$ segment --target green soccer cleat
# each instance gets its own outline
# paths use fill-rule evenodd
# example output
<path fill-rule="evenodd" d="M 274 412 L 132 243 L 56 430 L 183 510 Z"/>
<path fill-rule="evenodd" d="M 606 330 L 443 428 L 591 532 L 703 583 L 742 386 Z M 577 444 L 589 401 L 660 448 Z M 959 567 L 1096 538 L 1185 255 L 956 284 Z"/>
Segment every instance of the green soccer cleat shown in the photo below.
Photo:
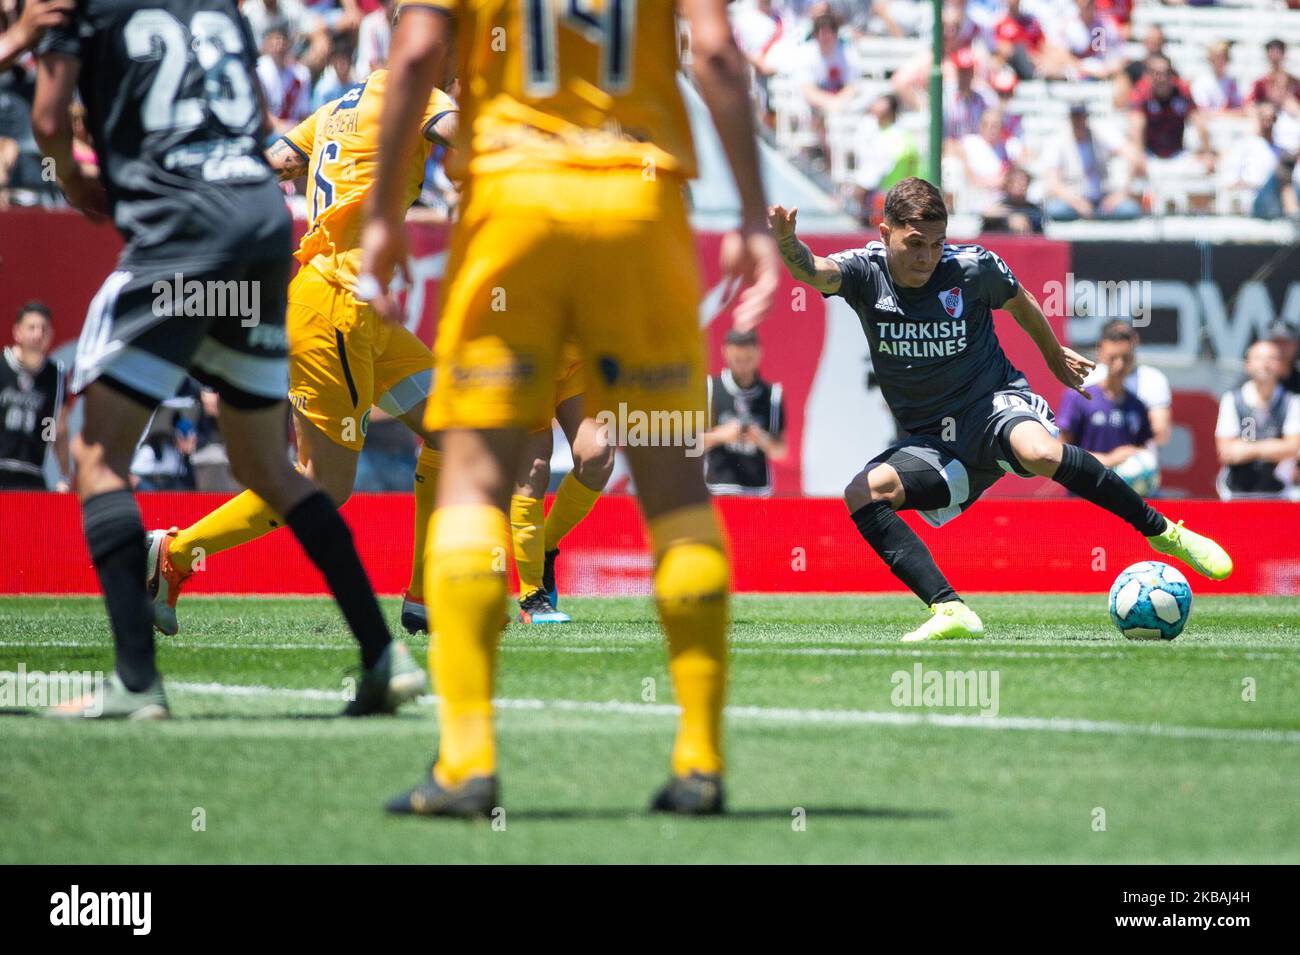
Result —
<path fill-rule="evenodd" d="M 518 618 L 519 622 L 526 624 L 559 624 L 571 622 L 571 618 L 566 614 L 556 609 L 551 603 L 543 589 L 539 588 L 526 596 L 520 601 Z"/>
<path fill-rule="evenodd" d="M 555 572 L 555 565 L 559 552 L 558 547 L 545 552 L 542 589 L 546 594 L 552 606 L 558 608 L 559 600 Z"/>
<path fill-rule="evenodd" d="M 1182 520 L 1175 524 L 1166 520 L 1166 529 L 1162 534 L 1147 538 L 1148 543 L 1157 552 L 1175 557 L 1183 561 L 1199 573 L 1214 580 L 1223 580 L 1231 575 L 1233 568 L 1232 560 L 1225 550 L 1213 540 L 1184 528 Z"/>
<path fill-rule="evenodd" d="M 116 671 L 109 676 L 101 690 L 94 691 L 76 700 L 54 707 L 47 711 L 47 717 L 62 719 L 117 719 L 137 721 L 166 719 L 171 717 L 160 674 L 146 690 L 136 692 L 130 691 L 122 682 Z"/>
<path fill-rule="evenodd" d="M 674 776 L 653 798 L 649 807 L 651 812 L 685 815 L 719 815 L 725 813 L 725 792 L 721 775 L 692 771 L 688 776 Z"/>
<path fill-rule="evenodd" d="M 426 779 L 418 786 L 389 800 L 385 806 L 386 812 L 393 814 L 470 819 L 491 817 L 498 804 L 498 783 L 495 775 L 471 777 L 455 788 L 445 788 L 435 779 L 431 767 Z"/>
<path fill-rule="evenodd" d="M 901 637 L 902 642 L 917 642 L 929 640 L 971 639 L 981 637 L 984 632 L 982 621 L 975 613 L 960 600 L 953 600 L 930 605 L 931 618 L 915 630 Z"/>
<path fill-rule="evenodd" d="M 393 641 L 384 651 L 375 667 L 363 672 L 354 699 L 347 704 L 341 715 L 351 717 L 394 713 L 401 705 L 425 692 L 428 686 L 426 675 L 414 660 L 406 646 L 401 641 Z"/>

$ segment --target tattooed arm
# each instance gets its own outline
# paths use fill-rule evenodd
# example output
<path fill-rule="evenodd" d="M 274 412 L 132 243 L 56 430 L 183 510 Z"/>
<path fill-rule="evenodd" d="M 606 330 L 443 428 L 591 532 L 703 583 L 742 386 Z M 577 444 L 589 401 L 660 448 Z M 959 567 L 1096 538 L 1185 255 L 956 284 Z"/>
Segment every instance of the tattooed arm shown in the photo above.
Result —
<path fill-rule="evenodd" d="M 839 265 L 830 259 L 814 255 L 806 244 L 799 239 L 795 232 L 797 209 L 788 210 L 779 205 L 769 208 L 769 223 L 777 240 L 780 253 L 788 270 L 793 277 L 824 293 L 833 294 L 840 290 L 842 276 Z"/>
<path fill-rule="evenodd" d="M 265 153 L 265 158 L 277 174 L 279 181 L 287 181 L 296 179 L 306 174 L 308 166 L 308 159 L 283 139 L 277 139 Z"/>

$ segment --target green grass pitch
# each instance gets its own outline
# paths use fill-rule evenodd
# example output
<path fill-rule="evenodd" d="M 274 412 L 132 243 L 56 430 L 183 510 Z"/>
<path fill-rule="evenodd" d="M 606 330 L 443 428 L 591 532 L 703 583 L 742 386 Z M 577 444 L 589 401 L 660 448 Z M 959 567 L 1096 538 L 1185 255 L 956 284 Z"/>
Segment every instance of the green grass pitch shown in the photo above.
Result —
<path fill-rule="evenodd" d="M 503 639 L 497 697 L 503 815 L 495 824 L 385 817 L 382 801 L 417 781 L 435 746 L 435 709 L 427 699 L 392 718 L 332 720 L 356 654 L 331 604 L 319 599 L 193 598 L 181 602 L 182 634 L 160 640 L 159 658 L 176 718 L 164 724 L 66 724 L 25 713 L 0 715 L 0 861 L 9 862 L 1299 862 L 1300 851 L 1300 603 L 1293 598 L 1201 598 L 1185 634 L 1171 644 L 1129 644 L 1110 627 L 1102 596 L 987 596 L 971 597 L 990 634 L 978 643 L 902 646 L 895 639 L 921 618 L 916 600 L 890 597 L 740 597 L 735 601 L 728 737 L 730 816 L 720 819 L 669 819 L 645 813 L 647 797 L 664 780 L 674 722 L 670 681 L 651 603 L 645 599 L 566 599 L 576 623 L 565 627 L 510 627 Z M 71 598 L 0 599 L 0 671 L 108 670 L 112 656 L 99 600 Z M 899 675 L 919 665 L 923 672 L 973 671 L 998 685 L 996 716 L 976 707 L 895 706 Z M 396 626 L 396 601 L 385 605 Z"/>

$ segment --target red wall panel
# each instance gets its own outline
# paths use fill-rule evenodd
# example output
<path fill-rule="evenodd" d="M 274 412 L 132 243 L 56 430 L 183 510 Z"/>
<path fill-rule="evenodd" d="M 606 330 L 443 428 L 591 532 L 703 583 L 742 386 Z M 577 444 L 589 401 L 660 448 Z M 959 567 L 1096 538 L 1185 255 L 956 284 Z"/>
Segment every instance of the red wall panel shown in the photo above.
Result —
<path fill-rule="evenodd" d="M 985 500 L 942 529 L 934 530 L 907 514 L 959 591 L 1105 592 L 1123 566 L 1155 555 L 1131 528 L 1083 501 L 1069 500 Z M 717 504 L 730 536 L 737 590 L 744 592 L 901 592 L 901 587 L 862 542 L 839 500 L 774 498 L 765 500 L 720 499 Z M 45 593 L 95 594 L 98 586 L 82 539 L 79 509 L 73 496 L 35 493 L 0 493 L 0 594 Z M 1168 503 L 1166 514 L 1218 539 L 1234 557 L 1237 570 L 1229 580 L 1217 584 L 1187 572 L 1197 593 L 1300 594 L 1300 555 L 1293 541 L 1297 507 L 1283 503 L 1189 501 Z M 559 568 L 564 592 L 593 594 L 650 593 L 650 563 L 635 502 L 626 496 L 606 496 L 565 542 Z M 324 593 L 323 583 L 288 532 L 282 529 L 242 548 L 210 557 L 187 589 L 194 593 Z M 413 500 L 408 494 L 356 496 L 343 508 L 375 586 L 381 593 L 401 593 L 407 585 L 412 542 Z M 146 527 L 187 525 L 224 500 L 219 494 L 140 494 Z"/>

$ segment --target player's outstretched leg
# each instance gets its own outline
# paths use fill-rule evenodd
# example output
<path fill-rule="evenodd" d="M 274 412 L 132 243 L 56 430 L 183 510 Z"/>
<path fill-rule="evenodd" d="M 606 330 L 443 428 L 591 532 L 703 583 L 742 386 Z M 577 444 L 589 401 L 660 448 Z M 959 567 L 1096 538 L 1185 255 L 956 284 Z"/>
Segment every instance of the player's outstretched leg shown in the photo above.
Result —
<path fill-rule="evenodd" d="M 628 454 L 654 554 L 656 604 L 668 643 L 669 668 L 681 716 L 671 758 L 671 780 L 651 799 L 650 810 L 690 815 L 710 815 L 724 812 L 722 721 L 728 673 L 727 636 L 729 621 L 730 566 L 722 534 L 697 462 L 674 447 L 628 447 Z"/>
<path fill-rule="evenodd" d="M 155 719 L 168 717 L 169 709 L 156 666 L 150 607 L 141 570 L 146 557 L 145 536 L 141 517 L 128 483 L 129 465 L 134 449 L 152 410 L 99 380 L 85 390 L 85 423 L 73 446 L 86 541 L 103 591 L 115 646 L 115 670 L 103 688 L 49 712 L 56 717 Z"/>
<path fill-rule="evenodd" d="M 583 396 L 579 394 L 560 402 L 556 409 L 556 418 L 570 443 L 575 466 L 561 482 L 545 520 L 544 535 L 545 542 L 542 587 L 553 606 L 558 607 L 559 597 L 555 571 L 561 541 L 589 514 L 605 487 L 613 470 L 615 454 L 602 425 L 594 419 L 583 416 Z"/>
<path fill-rule="evenodd" d="M 1232 573 L 1232 559 L 1223 548 L 1210 538 L 1195 533 L 1165 518 L 1112 471 L 1106 468 L 1091 454 L 1075 446 L 1063 444 L 1036 421 L 1025 420 L 1014 425 L 1009 434 L 1009 441 L 1015 454 L 1025 468 L 1033 473 L 1050 478 L 1076 495 L 1109 511 L 1128 523 L 1146 538 L 1153 549 L 1181 560 L 1206 577 L 1217 580 L 1225 579 Z"/>
<path fill-rule="evenodd" d="M 392 640 L 365 570 L 356 551 L 350 531 L 330 495 L 289 464 L 283 452 L 284 403 L 254 410 L 238 408 L 223 399 L 221 410 L 222 429 L 235 478 L 264 500 L 274 513 L 281 514 L 310 559 L 322 573 L 360 649 L 362 673 L 354 698 L 344 710 L 344 715 L 357 716 L 392 712 L 398 705 L 421 694 L 428 685 L 424 674 L 403 645 Z M 310 424 L 297 420 L 300 450 L 307 446 L 307 471 L 337 494 L 350 489 L 352 473 L 344 476 L 338 468 L 324 468 L 322 460 L 332 452 L 349 453 L 318 432 L 313 435 Z"/>
<path fill-rule="evenodd" d="M 510 539 L 505 510 L 525 438 L 523 430 L 513 428 L 490 431 L 451 430 L 442 434 L 445 468 L 440 480 L 426 568 L 426 589 L 439 630 L 429 649 L 430 664 L 439 697 L 439 756 L 419 784 L 387 801 L 387 812 L 433 816 L 489 816 L 496 805 L 497 787 L 492 698 L 497 650 L 507 596 L 505 553 Z"/>
<path fill-rule="evenodd" d="M 920 538 L 895 512 L 903 507 L 924 508 L 930 504 L 921 497 L 930 490 L 923 483 L 929 472 L 919 472 L 916 486 L 911 489 L 911 499 L 897 470 L 890 463 L 871 464 L 856 476 L 846 489 L 845 500 L 854 523 L 862 537 L 899 579 L 930 608 L 931 618 L 901 638 L 905 642 L 951 639 L 977 638 L 983 635 L 983 625 L 977 614 L 961 600 L 937 566 L 929 550 Z M 932 489 L 943 496 L 936 506 L 946 506 L 948 501 L 946 486 Z"/>
<path fill-rule="evenodd" d="M 519 622 L 527 624 L 548 624 L 569 623 L 571 618 L 554 607 L 543 585 L 544 555 L 544 495 L 550 479 L 550 458 L 553 444 L 552 433 L 548 425 L 547 429 L 529 434 L 523 462 L 510 503 L 510 527 L 519 582 Z"/>

